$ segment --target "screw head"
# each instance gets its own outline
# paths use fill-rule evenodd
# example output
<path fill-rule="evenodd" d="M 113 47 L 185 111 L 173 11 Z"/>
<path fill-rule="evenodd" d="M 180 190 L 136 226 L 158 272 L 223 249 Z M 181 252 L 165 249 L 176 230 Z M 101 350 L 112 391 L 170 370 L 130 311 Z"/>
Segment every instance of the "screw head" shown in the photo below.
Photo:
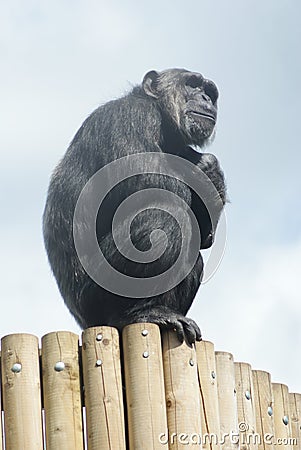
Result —
<path fill-rule="evenodd" d="M 247 400 L 250 400 L 251 399 L 251 395 L 250 391 L 247 390 L 245 393 L 245 396 Z"/>
<path fill-rule="evenodd" d="M 14 373 L 20 373 L 22 369 L 22 365 L 20 363 L 16 363 L 12 366 L 11 371 Z"/>
<path fill-rule="evenodd" d="M 96 366 L 99 367 L 102 365 L 102 360 L 100 359 L 99 358 L 96 362 Z"/>
<path fill-rule="evenodd" d="M 194 361 L 195 360 L 191 359 L 189 361 L 190 366 L 194 366 Z"/>
<path fill-rule="evenodd" d="M 149 330 L 145 329 L 141 332 L 142 336 L 147 336 L 149 332 L 147 331 Z"/>
<path fill-rule="evenodd" d="M 97 333 L 96 339 L 97 341 L 101 341 L 103 338 L 103 336 L 100 332 L 98 335 Z"/>
<path fill-rule="evenodd" d="M 65 368 L 65 363 L 61 361 L 60 361 L 56 363 L 54 367 L 55 371 L 60 372 L 64 370 Z"/>
<path fill-rule="evenodd" d="M 216 374 L 215 371 L 212 371 L 211 374 L 212 379 L 215 379 L 216 378 Z"/>
<path fill-rule="evenodd" d="M 149 357 L 149 353 L 150 352 L 146 351 L 144 352 L 143 353 L 143 358 L 148 358 Z"/>
<path fill-rule="evenodd" d="M 289 420 L 288 416 L 284 416 L 282 420 L 283 420 L 284 425 L 288 425 L 289 421 Z"/>
<path fill-rule="evenodd" d="M 269 406 L 267 411 L 269 416 L 272 416 L 273 414 L 273 408 L 270 406 Z"/>

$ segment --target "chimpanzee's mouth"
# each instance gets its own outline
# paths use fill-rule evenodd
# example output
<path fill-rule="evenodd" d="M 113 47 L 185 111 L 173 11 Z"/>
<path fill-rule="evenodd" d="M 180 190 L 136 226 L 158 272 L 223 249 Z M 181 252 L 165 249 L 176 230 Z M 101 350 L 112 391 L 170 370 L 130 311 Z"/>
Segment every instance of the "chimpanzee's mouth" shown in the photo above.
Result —
<path fill-rule="evenodd" d="M 213 114 L 195 111 L 189 111 L 188 113 L 194 116 L 196 116 L 200 118 L 205 118 L 210 120 L 216 122 L 216 116 Z"/>

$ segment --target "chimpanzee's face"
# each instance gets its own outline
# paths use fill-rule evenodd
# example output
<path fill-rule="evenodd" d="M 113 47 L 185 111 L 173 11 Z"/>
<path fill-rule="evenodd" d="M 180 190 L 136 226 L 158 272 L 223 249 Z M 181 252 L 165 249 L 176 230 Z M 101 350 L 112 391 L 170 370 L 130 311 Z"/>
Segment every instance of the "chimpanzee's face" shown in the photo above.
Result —
<path fill-rule="evenodd" d="M 181 69 L 172 69 L 160 73 L 152 71 L 145 75 L 143 82 L 144 89 L 147 94 L 158 99 L 160 106 L 170 117 L 184 137 L 187 144 L 194 144 L 203 146 L 213 133 L 215 128 L 217 117 L 217 108 L 218 90 L 214 82 L 205 78 L 201 74 Z"/>

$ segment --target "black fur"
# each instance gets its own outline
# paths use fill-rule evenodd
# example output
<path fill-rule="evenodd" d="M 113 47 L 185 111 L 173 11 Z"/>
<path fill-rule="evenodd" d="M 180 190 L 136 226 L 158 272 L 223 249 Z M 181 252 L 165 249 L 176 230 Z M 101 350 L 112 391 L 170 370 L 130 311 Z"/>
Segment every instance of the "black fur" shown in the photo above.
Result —
<path fill-rule="evenodd" d="M 162 164 L 164 165 L 164 154 L 173 154 L 185 158 L 202 169 L 213 182 L 224 205 L 226 196 L 224 177 L 216 157 L 210 154 L 197 152 L 188 145 L 204 146 L 213 134 L 216 120 L 218 91 L 214 83 L 197 74 L 181 69 L 171 69 L 159 73 L 152 71 L 145 75 L 142 85 L 134 88 L 128 95 L 99 107 L 87 118 L 75 136 L 64 157 L 55 170 L 50 183 L 43 219 L 44 240 L 50 263 L 65 303 L 82 328 L 104 324 L 120 328 L 129 323 L 142 321 L 158 323 L 162 328 L 175 328 L 181 341 L 186 337 L 190 343 L 201 339 L 200 331 L 195 322 L 185 317 L 198 289 L 203 272 L 203 261 L 200 253 L 194 267 L 182 282 L 167 292 L 143 299 L 127 298 L 111 293 L 98 285 L 87 275 L 76 254 L 73 238 L 73 216 L 76 203 L 84 186 L 94 173 L 114 160 L 133 153 L 157 152 L 162 153 Z M 217 221 L 212 224 L 204 204 L 186 184 L 169 176 L 147 173 L 129 178 L 113 189 L 103 202 L 97 221 L 97 236 L 100 247 L 111 265 L 121 272 L 134 277 L 152 277 L 168 269 L 178 257 L 181 244 L 181 232 L 176 220 L 172 216 L 161 209 L 152 208 L 137 215 L 131 226 L 131 240 L 139 250 L 146 251 L 151 247 L 149 237 L 152 229 L 162 229 L 168 237 L 168 247 L 162 256 L 149 264 L 134 263 L 118 253 L 112 237 L 111 223 L 116 207 L 132 193 L 151 187 L 169 190 L 183 199 L 196 215 L 201 230 L 202 240 L 201 248 L 209 248 L 212 244 Z M 150 167 L 140 167 L 145 173 Z M 187 248 L 187 262 L 189 258 L 189 248 Z"/>

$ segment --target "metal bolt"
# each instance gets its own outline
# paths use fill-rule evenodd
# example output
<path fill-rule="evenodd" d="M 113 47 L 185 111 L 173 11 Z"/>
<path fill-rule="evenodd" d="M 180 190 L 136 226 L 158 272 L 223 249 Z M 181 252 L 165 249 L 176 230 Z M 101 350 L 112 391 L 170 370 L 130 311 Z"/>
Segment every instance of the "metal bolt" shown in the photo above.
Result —
<path fill-rule="evenodd" d="M 97 333 L 96 339 L 97 341 L 101 341 L 103 338 L 103 336 L 100 332 L 98 335 Z"/>
<path fill-rule="evenodd" d="M 190 366 L 194 366 L 194 362 L 193 359 L 190 359 L 189 362 Z"/>
<path fill-rule="evenodd" d="M 20 363 L 16 363 L 12 366 L 11 371 L 15 373 L 20 373 L 22 369 L 22 365 Z"/>
<path fill-rule="evenodd" d="M 289 421 L 289 420 L 288 416 L 284 416 L 282 420 L 283 420 L 284 425 L 288 425 Z"/>
<path fill-rule="evenodd" d="M 245 396 L 247 400 L 250 400 L 251 399 L 251 395 L 250 391 L 247 390 L 245 393 Z"/>
<path fill-rule="evenodd" d="M 143 358 L 148 358 L 149 356 L 149 352 L 145 351 L 144 353 L 143 351 Z"/>
<path fill-rule="evenodd" d="M 269 406 L 267 411 L 269 416 L 272 416 L 273 414 L 273 408 L 270 406 Z"/>
<path fill-rule="evenodd" d="M 147 332 L 149 331 L 145 329 L 141 332 L 142 336 L 147 336 L 149 332 Z"/>
<path fill-rule="evenodd" d="M 99 367 L 102 365 L 102 360 L 100 359 L 99 358 L 96 362 L 96 366 Z"/>
<path fill-rule="evenodd" d="M 61 361 L 60 361 L 56 363 L 54 367 L 55 371 L 60 372 L 64 370 L 65 368 L 65 363 Z"/>
<path fill-rule="evenodd" d="M 216 377 L 216 374 L 213 370 L 211 373 L 212 380 L 213 379 L 217 378 Z"/>

